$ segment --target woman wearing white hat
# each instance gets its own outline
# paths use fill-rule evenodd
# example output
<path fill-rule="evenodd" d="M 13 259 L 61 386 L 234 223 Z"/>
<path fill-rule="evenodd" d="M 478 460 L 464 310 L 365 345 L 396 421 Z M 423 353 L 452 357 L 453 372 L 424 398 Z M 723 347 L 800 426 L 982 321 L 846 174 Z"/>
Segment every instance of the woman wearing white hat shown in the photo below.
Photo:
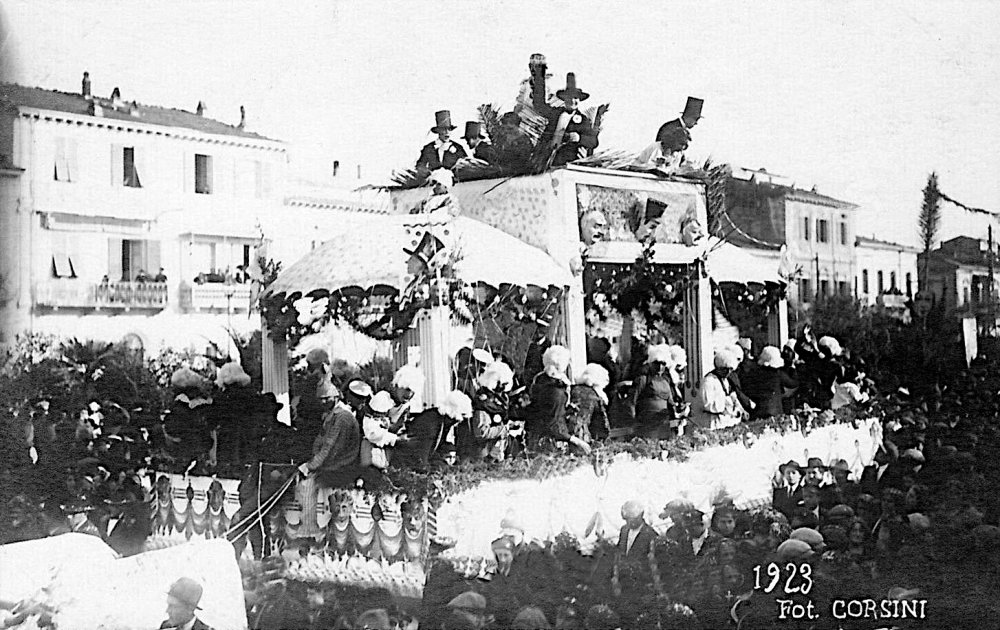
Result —
<path fill-rule="evenodd" d="M 675 435 L 680 431 L 683 420 L 689 413 L 677 384 L 671 374 L 671 370 L 676 367 L 675 357 L 681 356 L 667 344 L 657 344 L 649 347 L 643 372 L 634 382 L 631 395 L 630 404 L 632 415 L 644 433 L 666 437 Z"/>
<path fill-rule="evenodd" d="M 389 414 L 393 406 L 393 401 L 389 392 L 383 390 L 374 394 L 364 410 L 364 416 L 362 422 L 363 439 L 361 443 L 361 467 L 370 466 L 385 471 L 389 466 L 391 448 L 398 443 L 405 441 L 407 437 L 402 433 L 395 433 L 389 430 Z"/>
<path fill-rule="evenodd" d="M 747 418 L 747 413 L 740 403 L 728 376 L 740 364 L 732 350 L 723 349 L 716 352 L 714 360 L 714 369 L 705 376 L 703 380 L 698 412 L 691 419 L 702 428 L 714 429 L 732 426 Z"/>

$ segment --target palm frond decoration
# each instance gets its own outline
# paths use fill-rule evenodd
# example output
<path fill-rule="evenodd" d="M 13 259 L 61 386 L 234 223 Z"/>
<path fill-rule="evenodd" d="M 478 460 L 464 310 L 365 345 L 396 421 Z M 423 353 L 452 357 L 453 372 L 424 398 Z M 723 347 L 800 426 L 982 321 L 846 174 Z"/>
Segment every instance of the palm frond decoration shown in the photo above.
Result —
<path fill-rule="evenodd" d="M 709 157 L 701 169 L 706 173 L 707 203 L 707 233 L 717 235 L 721 232 L 721 219 L 726 210 L 726 188 L 732 172 L 731 166 L 727 164 L 713 165 Z"/>
<path fill-rule="evenodd" d="M 599 134 L 601 131 L 605 116 L 610 107 L 610 103 L 605 103 L 589 109 L 585 113 L 591 120 L 595 131 Z"/>
<path fill-rule="evenodd" d="M 466 181 L 490 178 L 498 175 L 500 171 L 499 167 L 490 164 L 486 161 L 474 158 L 463 158 L 458 161 L 453 169 L 456 181 Z"/>
<path fill-rule="evenodd" d="M 477 107 L 480 121 L 485 132 L 491 142 L 495 142 L 500 125 L 500 120 L 501 114 L 499 109 L 495 104 L 489 103 L 484 103 Z"/>
<path fill-rule="evenodd" d="M 588 167 L 621 170 L 626 168 L 636 160 L 638 153 L 619 150 L 604 150 L 582 159 L 575 160 L 573 164 Z"/>
<path fill-rule="evenodd" d="M 396 170 L 392 172 L 390 179 L 397 187 L 406 189 L 419 187 L 426 184 L 429 173 L 416 169 L 406 169 L 402 170 Z"/>

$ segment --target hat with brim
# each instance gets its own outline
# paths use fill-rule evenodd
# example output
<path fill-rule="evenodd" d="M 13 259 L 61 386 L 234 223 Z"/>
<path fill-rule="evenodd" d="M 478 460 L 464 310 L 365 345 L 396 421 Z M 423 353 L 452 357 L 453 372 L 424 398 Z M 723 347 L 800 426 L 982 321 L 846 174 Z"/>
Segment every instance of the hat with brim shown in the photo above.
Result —
<path fill-rule="evenodd" d="M 388 612 L 384 609 L 380 608 L 364 611 L 357 619 L 355 627 L 364 628 L 371 630 L 389 630 L 393 627 Z"/>
<path fill-rule="evenodd" d="M 363 399 L 367 399 L 371 397 L 373 393 L 371 386 L 363 380 L 356 380 L 351 381 L 348 385 L 348 391 L 355 396 Z"/>
<path fill-rule="evenodd" d="M 467 121 L 465 124 L 465 130 L 463 136 L 464 139 L 477 138 L 484 138 L 486 137 L 483 131 L 481 122 L 477 121 Z"/>
<path fill-rule="evenodd" d="M 458 128 L 451 123 L 450 111 L 445 110 L 435 112 L 435 117 L 436 121 L 435 126 L 431 128 L 432 132 L 437 133 L 444 130 L 453 130 Z"/>
<path fill-rule="evenodd" d="M 589 98 L 589 94 L 581 90 L 577 86 L 575 73 L 567 73 L 566 88 L 558 91 L 556 93 L 557 98 L 564 101 L 569 98 L 576 98 L 581 101 L 585 101 Z"/>
<path fill-rule="evenodd" d="M 702 111 L 704 100 L 699 98 L 688 96 L 685 107 L 682 113 L 682 117 L 698 119 L 702 118 Z"/>
<path fill-rule="evenodd" d="M 171 585 L 167 594 L 190 608 L 196 610 L 201 610 L 199 605 L 203 592 L 203 587 L 194 580 L 183 576 Z"/>
<path fill-rule="evenodd" d="M 486 609 L 486 600 L 484 596 L 473 591 L 468 591 L 462 593 L 454 598 L 447 604 L 447 608 L 480 614 L 484 614 Z"/>
<path fill-rule="evenodd" d="M 779 473 L 784 474 L 789 470 L 794 470 L 800 473 L 802 472 L 802 468 L 800 464 L 793 460 L 791 460 L 779 466 Z"/>
<path fill-rule="evenodd" d="M 826 466 L 820 458 L 813 457 L 808 459 L 806 469 L 816 469 L 825 470 Z"/>
<path fill-rule="evenodd" d="M 368 403 L 368 405 L 372 412 L 379 414 L 386 414 L 393 408 L 393 401 L 389 392 L 382 390 L 375 394 Z"/>

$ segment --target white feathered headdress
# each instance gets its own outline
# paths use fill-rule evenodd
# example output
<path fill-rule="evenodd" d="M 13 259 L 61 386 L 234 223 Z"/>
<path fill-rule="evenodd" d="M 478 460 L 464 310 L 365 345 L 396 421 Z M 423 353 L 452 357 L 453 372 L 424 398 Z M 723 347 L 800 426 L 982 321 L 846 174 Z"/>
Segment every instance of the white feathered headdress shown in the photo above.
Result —
<path fill-rule="evenodd" d="M 437 406 L 439 413 L 445 416 L 458 421 L 471 417 L 473 412 L 471 399 L 464 393 L 456 390 L 452 390 L 446 395 Z"/>
<path fill-rule="evenodd" d="M 502 385 L 505 392 L 512 387 L 514 374 L 511 368 L 505 363 L 501 361 L 495 361 L 484 368 L 483 373 L 476 379 L 479 386 L 489 390 L 495 390 Z"/>
<path fill-rule="evenodd" d="M 420 392 L 423 390 L 424 378 L 422 371 L 417 367 L 410 365 L 404 365 L 395 372 L 392 383 L 393 387 L 408 389 L 413 392 Z"/>

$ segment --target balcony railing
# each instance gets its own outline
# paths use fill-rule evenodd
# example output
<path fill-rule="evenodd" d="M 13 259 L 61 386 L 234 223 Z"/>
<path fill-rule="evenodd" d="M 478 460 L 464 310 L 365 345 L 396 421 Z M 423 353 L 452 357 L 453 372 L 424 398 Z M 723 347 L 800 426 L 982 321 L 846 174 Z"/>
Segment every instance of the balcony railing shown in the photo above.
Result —
<path fill-rule="evenodd" d="M 37 284 L 35 292 L 35 302 L 37 306 L 73 308 L 116 308 L 164 309 L 168 303 L 167 283 L 155 282 L 131 282 L 127 281 L 100 283 L 89 283 L 76 279 L 59 279 Z"/>
<path fill-rule="evenodd" d="M 182 287 L 181 294 L 183 307 L 190 310 L 217 310 L 248 311 L 251 288 L 250 284 L 205 283 Z"/>

